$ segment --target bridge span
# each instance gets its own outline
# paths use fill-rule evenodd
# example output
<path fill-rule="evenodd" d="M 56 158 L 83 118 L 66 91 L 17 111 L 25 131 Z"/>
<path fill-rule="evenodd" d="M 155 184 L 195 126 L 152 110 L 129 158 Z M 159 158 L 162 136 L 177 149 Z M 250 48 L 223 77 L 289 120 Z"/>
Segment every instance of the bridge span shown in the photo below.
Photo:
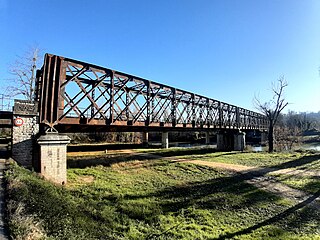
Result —
<path fill-rule="evenodd" d="M 245 131 L 252 130 L 265 131 L 268 127 L 268 121 L 263 115 L 240 107 L 152 81 L 103 67 L 55 55 L 46 54 L 42 68 L 37 71 L 36 92 L 35 101 L 16 100 L 14 105 L 12 135 L 12 157 L 22 165 L 33 168 L 46 178 L 60 184 L 66 183 L 67 179 L 66 168 L 66 147 L 70 140 L 64 133 L 72 132 L 125 131 L 138 131 L 143 133 L 144 142 L 148 142 L 148 132 L 154 131 L 162 133 L 162 147 L 168 148 L 168 131 L 201 131 L 206 132 L 206 142 L 209 143 L 209 132 L 217 133 L 217 147 L 221 150 L 243 150 L 245 145 Z"/>
<path fill-rule="evenodd" d="M 56 55 L 46 54 L 43 67 L 37 73 L 37 99 L 39 103 L 40 123 L 44 126 L 56 129 L 60 132 L 89 131 L 182 131 L 224 129 L 250 129 L 265 130 L 268 126 L 268 122 L 264 115 L 243 108 L 159 83 L 110 69 Z"/>

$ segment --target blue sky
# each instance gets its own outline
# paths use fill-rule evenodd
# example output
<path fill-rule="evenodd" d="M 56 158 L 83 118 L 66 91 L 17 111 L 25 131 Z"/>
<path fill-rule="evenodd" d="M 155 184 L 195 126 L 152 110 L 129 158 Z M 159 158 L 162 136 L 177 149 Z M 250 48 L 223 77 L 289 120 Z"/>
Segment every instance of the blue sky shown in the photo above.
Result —
<path fill-rule="evenodd" d="M 271 98 L 271 83 L 284 76 L 289 84 L 286 90 L 286 97 L 290 104 L 287 110 L 320 112 L 320 1 L 316 0 L 183 0 L 163 0 L 159 1 L 143 0 L 54 0 L 0 0 L 0 27 L 1 31 L 0 46 L 0 79 L 2 87 L 7 84 L 5 79 L 9 78 L 8 67 L 15 60 L 17 55 L 21 55 L 34 45 L 38 45 L 43 51 L 100 65 L 159 82 L 253 110 L 252 99 L 256 93 L 263 102 Z"/>

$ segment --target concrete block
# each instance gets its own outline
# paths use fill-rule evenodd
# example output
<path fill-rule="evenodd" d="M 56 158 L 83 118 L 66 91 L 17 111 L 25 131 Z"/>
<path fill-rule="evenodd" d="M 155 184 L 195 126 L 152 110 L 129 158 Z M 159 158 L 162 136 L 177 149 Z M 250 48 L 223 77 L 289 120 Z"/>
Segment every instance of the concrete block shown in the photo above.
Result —
<path fill-rule="evenodd" d="M 40 147 L 39 157 L 40 167 L 40 174 L 50 181 L 60 184 L 67 184 L 67 167 L 66 163 L 67 159 L 66 152 L 67 154 L 67 144 L 70 143 L 70 138 L 66 135 L 55 133 L 47 133 L 47 134 L 40 136 L 37 141 Z"/>

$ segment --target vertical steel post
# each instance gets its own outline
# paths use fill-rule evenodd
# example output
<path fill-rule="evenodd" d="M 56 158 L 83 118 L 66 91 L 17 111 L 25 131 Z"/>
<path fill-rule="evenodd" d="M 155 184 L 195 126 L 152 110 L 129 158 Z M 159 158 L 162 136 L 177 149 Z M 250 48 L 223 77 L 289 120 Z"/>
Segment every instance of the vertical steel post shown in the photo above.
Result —
<path fill-rule="evenodd" d="M 223 120 L 223 116 L 222 105 L 220 101 L 218 103 L 218 113 L 219 123 L 219 127 L 222 128 Z"/>
<path fill-rule="evenodd" d="M 242 127 L 240 125 L 240 116 L 239 107 L 236 107 L 236 124 L 237 128 L 238 128 Z"/>
<path fill-rule="evenodd" d="M 58 118 L 62 115 L 63 115 L 64 108 L 65 104 L 65 101 L 63 97 L 65 94 L 65 86 L 62 86 L 64 82 L 65 80 L 66 82 L 66 69 L 67 63 L 66 63 L 63 58 L 62 60 L 60 74 L 60 83 L 59 90 L 60 88 L 59 99 L 58 115 L 57 118 Z"/>
<path fill-rule="evenodd" d="M 210 102 L 209 98 L 207 98 L 206 103 L 206 110 L 207 112 L 206 123 L 207 126 L 209 129 L 212 121 L 211 120 L 211 111 Z"/>
<path fill-rule="evenodd" d="M 151 83 L 149 80 L 147 83 L 147 113 L 145 125 L 148 126 L 149 126 L 149 125 L 151 121 L 151 114 L 152 110 L 151 107 L 152 109 L 151 102 Z"/>
<path fill-rule="evenodd" d="M 154 113 L 155 115 L 154 111 L 155 109 L 154 100 L 154 96 L 152 96 L 151 99 L 151 108 L 150 119 L 150 123 L 153 122 L 154 118 Z"/>
<path fill-rule="evenodd" d="M 125 109 L 126 107 L 126 114 L 125 112 L 126 116 L 126 121 L 128 122 L 130 119 L 129 105 L 130 101 L 130 94 L 129 90 L 126 90 L 126 104 Z"/>
<path fill-rule="evenodd" d="M 171 118 L 172 126 L 175 127 L 176 125 L 176 90 L 177 89 L 173 88 L 171 90 L 172 95 L 171 102 Z"/>
<path fill-rule="evenodd" d="M 195 114 L 196 116 L 195 106 L 196 108 L 195 103 L 195 94 L 192 94 L 192 104 L 191 106 L 192 110 L 191 108 L 192 116 L 192 127 L 195 127 L 196 123 L 196 118 Z"/>
<path fill-rule="evenodd" d="M 110 113 L 109 124 L 112 124 L 114 119 L 114 71 L 112 71 L 111 76 L 111 80 L 110 95 Z"/>
<path fill-rule="evenodd" d="M 92 86 L 92 91 L 91 96 L 94 101 L 95 101 L 95 88 L 93 83 Z M 92 102 L 91 107 L 91 114 L 90 119 L 92 119 L 94 115 L 94 105 Z"/>

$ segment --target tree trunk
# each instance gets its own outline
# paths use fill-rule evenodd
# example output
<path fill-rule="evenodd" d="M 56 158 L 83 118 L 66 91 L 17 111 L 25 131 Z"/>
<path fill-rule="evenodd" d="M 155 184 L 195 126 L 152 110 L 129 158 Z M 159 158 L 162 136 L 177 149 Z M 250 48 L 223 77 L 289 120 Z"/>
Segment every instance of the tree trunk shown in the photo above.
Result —
<path fill-rule="evenodd" d="M 268 139 L 269 153 L 272 153 L 274 151 L 274 147 L 273 145 L 274 141 L 273 134 L 273 127 L 272 123 L 270 123 L 269 128 L 268 135 Z"/>

